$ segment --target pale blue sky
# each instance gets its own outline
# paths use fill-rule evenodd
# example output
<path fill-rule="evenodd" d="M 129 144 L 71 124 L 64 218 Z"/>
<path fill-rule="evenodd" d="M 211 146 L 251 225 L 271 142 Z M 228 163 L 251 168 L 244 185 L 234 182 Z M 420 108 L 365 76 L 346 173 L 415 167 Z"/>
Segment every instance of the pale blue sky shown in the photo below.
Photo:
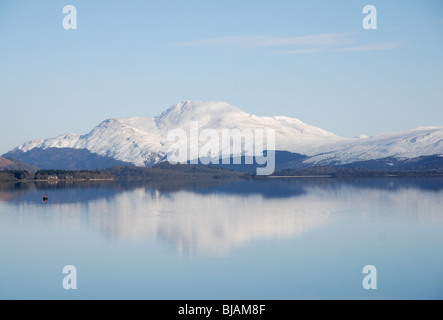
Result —
<path fill-rule="evenodd" d="M 286 115 L 348 137 L 364 134 L 372 135 L 388 131 L 402 131 L 421 126 L 443 126 L 443 0 L 401 0 L 381 1 L 339 0 L 335 1 L 289 0 L 262 1 L 258 0 L 116 1 L 65 0 L 61 1 L 1 0 L 0 5 L 0 89 L 1 127 L 0 155 L 28 140 L 56 136 L 66 132 L 85 134 L 104 119 L 116 117 L 154 116 L 181 100 L 225 101 L 255 115 Z M 62 28 L 63 7 L 69 4 L 77 6 L 78 29 L 67 31 Z M 362 8 L 368 4 L 376 5 L 378 13 L 378 30 L 364 30 Z"/>

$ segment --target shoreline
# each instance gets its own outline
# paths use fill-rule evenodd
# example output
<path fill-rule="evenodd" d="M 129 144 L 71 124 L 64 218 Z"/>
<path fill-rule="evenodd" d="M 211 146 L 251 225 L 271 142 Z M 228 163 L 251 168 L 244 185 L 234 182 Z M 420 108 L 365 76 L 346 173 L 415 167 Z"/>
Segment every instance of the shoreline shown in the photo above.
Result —
<path fill-rule="evenodd" d="M 9 180 L 0 180 L 0 183 L 53 183 L 64 182 L 62 183 L 69 182 L 101 182 L 112 181 L 116 181 L 116 179 L 114 178 L 110 178 L 108 179 L 59 179 L 55 180 L 45 179 L 29 179 Z"/>
<path fill-rule="evenodd" d="M 412 179 L 439 178 L 443 178 L 443 174 L 414 174 L 410 173 L 408 174 L 388 174 L 372 175 L 368 176 L 364 175 L 345 175 L 341 176 L 329 175 L 302 175 L 298 176 L 294 175 L 290 176 L 259 176 L 243 177 L 241 176 L 233 178 L 233 177 L 225 178 L 199 177 L 201 178 L 190 177 L 190 179 L 184 179 L 180 181 L 230 181 L 251 180 L 262 181 L 269 180 L 314 179 L 335 179 L 339 180 L 356 179 L 396 178 L 408 178 Z M 127 177 L 127 179 L 105 178 L 77 179 L 29 179 L 7 180 L 0 180 L 0 184 L 5 183 L 46 183 L 50 184 L 84 182 L 168 182 L 168 179 L 163 178 L 151 179 L 153 178 L 136 179 Z"/>
<path fill-rule="evenodd" d="M 15 171 L 0 171 L 0 183 L 46 183 L 50 184 L 84 182 L 140 181 L 161 182 L 171 183 L 178 180 L 183 181 L 207 181 L 218 180 L 228 181 L 251 180 L 267 180 L 316 179 L 357 179 L 380 178 L 443 178 L 443 167 L 432 170 L 380 170 L 367 170 L 356 168 L 319 167 L 304 169 L 290 169 L 276 170 L 272 175 L 264 176 L 258 176 L 253 173 L 230 170 L 224 168 L 201 166 L 164 164 L 156 167 L 116 167 L 98 170 L 53 170 L 47 169 L 31 172 L 21 170 Z"/>

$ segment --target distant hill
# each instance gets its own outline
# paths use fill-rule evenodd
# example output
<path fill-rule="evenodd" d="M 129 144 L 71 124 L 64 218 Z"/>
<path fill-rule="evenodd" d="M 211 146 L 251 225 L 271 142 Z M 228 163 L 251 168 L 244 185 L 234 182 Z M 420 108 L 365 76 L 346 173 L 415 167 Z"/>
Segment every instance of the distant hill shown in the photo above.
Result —
<path fill-rule="evenodd" d="M 219 164 L 210 164 L 211 167 L 217 167 L 240 172 L 251 173 L 255 173 L 257 170 L 257 168 L 265 168 L 268 164 L 261 165 L 257 164 L 255 159 L 248 158 L 244 156 L 238 157 L 232 157 L 232 156 L 228 159 L 219 158 Z M 302 163 L 307 159 L 307 156 L 299 154 L 286 151 L 275 151 L 275 171 L 291 168 L 304 168 L 308 166 Z M 252 161 L 254 164 L 248 164 L 247 160 Z M 267 151 L 264 151 L 264 156 L 267 157 Z M 224 160 L 225 161 L 231 164 L 223 164 Z M 198 165 L 203 166 L 200 161 Z M 239 164 L 233 164 L 235 163 L 241 163 Z"/>
<path fill-rule="evenodd" d="M 424 156 L 413 158 L 406 158 L 400 159 L 392 157 L 385 158 L 352 163 L 340 166 L 338 167 L 349 168 L 364 168 L 370 170 L 387 170 L 420 171 L 443 170 L 443 157 L 439 155 L 435 155 L 431 156 Z"/>
<path fill-rule="evenodd" d="M 88 170 L 103 169 L 118 166 L 133 166 L 133 164 L 111 158 L 93 153 L 85 149 L 57 148 L 50 148 L 45 150 L 41 149 L 33 149 L 26 153 L 20 150 L 15 150 L 7 154 L 8 158 L 29 163 L 39 168 L 44 169 L 75 170 Z"/>
<path fill-rule="evenodd" d="M 5 170 L 22 170 L 31 172 L 35 172 L 39 169 L 37 167 L 33 166 L 21 161 L 14 159 L 7 158 L 3 157 L 0 156 L 0 171 Z"/>

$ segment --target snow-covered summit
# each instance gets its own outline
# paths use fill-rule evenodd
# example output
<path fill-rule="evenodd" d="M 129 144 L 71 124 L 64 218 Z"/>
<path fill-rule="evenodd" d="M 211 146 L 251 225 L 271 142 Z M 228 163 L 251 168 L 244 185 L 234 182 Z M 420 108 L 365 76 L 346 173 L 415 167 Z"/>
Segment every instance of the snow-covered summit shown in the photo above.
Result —
<path fill-rule="evenodd" d="M 62 148 L 85 149 L 103 156 L 111 157 L 117 160 L 133 163 L 137 165 L 150 165 L 154 164 L 165 156 L 171 143 L 167 141 L 168 133 L 174 129 L 181 129 L 189 133 L 190 121 L 198 121 L 199 129 L 210 128 L 215 130 L 221 135 L 222 129 L 245 129 L 270 128 L 276 130 L 276 149 L 308 154 L 313 154 L 320 145 L 327 144 L 329 140 L 340 140 L 344 139 L 324 130 L 306 124 L 299 120 L 285 117 L 260 117 L 249 114 L 224 102 L 214 102 L 184 101 L 173 106 L 154 118 L 141 118 L 135 117 L 120 119 L 109 119 L 104 121 L 87 134 L 82 136 L 70 134 L 44 140 L 37 140 L 26 143 L 16 149 L 25 152 L 38 148 L 42 149 L 55 148 Z"/>
<path fill-rule="evenodd" d="M 171 107 L 156 117 L 148 118 L 135 117 L 119 119 L 109 119 L 102 122 L 86 135 L 66 134 L 53 138 L 32 141 L 22 144 L 11 152 L 25 152 L 35 149 L 63 148 L 86 149 L 92 153 L 141 166 L 155 164 L 164 159 L 172 142 L 168 141 L 168 133 L 175 129 L 181 129 L 189 133 L 190 121 L 198 121 L 199 131 L 208 128 L 216 130 L 221 136 L 224 129 L 237 129 L 241 131 L 247 129 L 275 129 L 276 139 L 276 150 L 288 151 L 309 156 L 306 162 L 312 164 L 345 164 L 353 162 L 390 157 L 411 158 L 427 155 L 443 155 L 443 127 L 432 127 L 420 128 L 400 133 L 386 133 L 371 137 L 361 136 L 352 139 L 341 137 L 322 129 L 305 123 L 297 119 L 283 116 L 263 117 L 252 115 L 224 102 L 183 101 Z"/>

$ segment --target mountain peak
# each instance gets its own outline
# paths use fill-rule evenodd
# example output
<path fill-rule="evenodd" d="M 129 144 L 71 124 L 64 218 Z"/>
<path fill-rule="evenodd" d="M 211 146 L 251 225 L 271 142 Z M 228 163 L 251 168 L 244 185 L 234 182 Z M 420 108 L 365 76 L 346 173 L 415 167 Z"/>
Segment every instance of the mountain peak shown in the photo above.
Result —
<path fill-rule="evenodd" d="M 238 108 L 231 105 L 225 102 L 219 101 L 212 101 L 206 102 L 189 100 L 185 100 L 172 106 L 164 112 L 159 115 L 156 119 L 160 119 L 168 116 L 169 115 L 174 115 L 190 113 L 197 114 L 216 114 L 230 112 L 239 112 L 243 113 L 243 111 Z"/>
<path fill-rule="evenodd" d="M 25 143 L 8 154 L 19 159 L 25 159 L 24 154 L 35 149 L 39 151 L 48 149 L 50 153 L 54 148 L 65 149 L 86 150 L 95 155 L 141 166 L 155 165 L 164 159 L 172 143 L 167 136 L 174 130 L 178 129 L 190 134 L 191 122 L 197 121 L 200 134 L 205 129 L 210 129 L 222 137 L 224 130 L 236 130 L 236 132 L 254 132 L 258 129 L 275 130 L 275 150 L 292 152 L 311 157 L 304 163 L 341 164 L 390 157 L 413 158 L 443 153 L 443 128 L 422 128 L 400 133 L 383 134 L 368 138 L 362 136 L 356 139 L 343 138 L 325 130 L 305 123 L 297 119 L 283 116 L 266 117 L 251 115 L 225 102 L 214 101 L 206 102 L 186 100 L 172 106 L 155 118 L 145 118 L 133 117 L 121 119 L 109 119 L 104 121 L 87 134 L 81 136 L 68 134 L 44 140 L 37 140 Z M 201 144 L 205 143 L 202 139 Z"/>
<path fill-rule="evenodd" d="M 250 116 L 238 108 L 231 105 L 225 102 L 215 101 L 206 102 L 186 100 L 172 106 L 155 118 L 158 125 L 162 127 L 186 126 L 191 121 L 199 121 L 202 125 L 207 124 L 210 119 L 220 119 L 226 117 L 239 117 Z"/>

